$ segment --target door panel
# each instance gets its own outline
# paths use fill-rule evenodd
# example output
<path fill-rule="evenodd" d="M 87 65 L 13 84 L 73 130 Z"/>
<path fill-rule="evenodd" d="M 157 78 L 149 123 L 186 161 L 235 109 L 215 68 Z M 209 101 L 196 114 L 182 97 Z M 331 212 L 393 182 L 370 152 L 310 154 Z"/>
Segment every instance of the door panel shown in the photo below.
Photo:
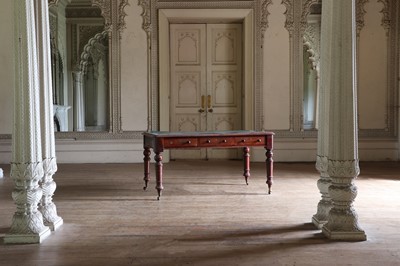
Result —
<path fill-rule="evenodd" d="M 170 24 L 171 68 L 171 131 L 202 131 L 237 130 L 242 128 L 241 115 L 241 96 L 242 90 L 241 53 L 241 24 Z M 190 150 L 171 151 L 171 159 L 186 158 L 237 158 L 238 154 L 236 149 L 196 149 Z"/>
<path fill-rule="evenodd" d="M 207 92 L 211 97 L 211 107 L 207 111 L 207 129 L 212 131 L 225 130 L 238 130 L 242 128 L 241 117 L 241 95 L 242 91 L 241 66 L 241 57 L 242 51 L 241 44 L 242 40 L 241 28 L 241 24 L 207 24 Z M 237 158 L 242 155 L 236 149 L 207 149 L 207 158 Z"/>
<path fill-rule="evenodd" d="M 206 26 L 203 24 L 170 24 L 171 70 L 171 89 L 170 98 L 171 106 L 170 131 L 206 131 L 205 112 L 199 112 L 202 110 L 203 92 L 206 85 Z M 200 159 L 206 157 L 206 150 L 195 149 L 193 150 L 171 150 L 171 159 L 184 158 Z"/>

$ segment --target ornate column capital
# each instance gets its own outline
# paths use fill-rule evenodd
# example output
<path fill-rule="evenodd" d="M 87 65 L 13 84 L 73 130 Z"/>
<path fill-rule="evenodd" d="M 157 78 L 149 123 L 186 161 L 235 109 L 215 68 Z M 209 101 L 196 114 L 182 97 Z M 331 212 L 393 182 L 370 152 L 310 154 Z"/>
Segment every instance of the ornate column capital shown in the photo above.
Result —
<path fill-rule="evenodd" d="M 330 160 L 329 158 L 328 163 L 328 167 L 327 171 L 330 177 L 333 178 L 356 178 L 359 174 L 360 172 L 359 163 L 358 159 L 352 160 Z"/>

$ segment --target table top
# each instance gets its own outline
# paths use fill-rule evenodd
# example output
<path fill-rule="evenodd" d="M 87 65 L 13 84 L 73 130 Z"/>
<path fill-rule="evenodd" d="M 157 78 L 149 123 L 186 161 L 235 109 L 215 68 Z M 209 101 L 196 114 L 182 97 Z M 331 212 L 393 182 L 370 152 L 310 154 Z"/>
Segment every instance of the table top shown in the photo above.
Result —
<path fill-rule="evenodd" d="M 242 130 L 237 130 L 235 131 L 207 131 L 185 132 L 179 132 L 159 131 L 155 131 L 143 132 L 142 134 L 146 136 L 159 137 L 185 137 L 189 136 L 196 137 L 205 137 L 226 136 L 244 136 L 265 135 L 274 135 L 274 132 L 264 131 Z"/>

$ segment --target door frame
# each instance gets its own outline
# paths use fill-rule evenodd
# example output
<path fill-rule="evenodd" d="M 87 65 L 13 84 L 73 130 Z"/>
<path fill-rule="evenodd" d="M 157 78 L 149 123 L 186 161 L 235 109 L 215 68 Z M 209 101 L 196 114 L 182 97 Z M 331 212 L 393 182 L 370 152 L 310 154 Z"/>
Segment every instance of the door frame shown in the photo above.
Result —
<path fill-rule="evenodd" d="M 169 131 L 170 127 L 170 61 L 169 57 L 170 51 L 169 24 L 172 23 L 229 23 L 240 22 L 243 26 L 242 36 L 243 40 L 242 69 L 243 80 L 242 95 L 242 121 L 243 129 L 250 130 L 254 128 L 254 118 L 255 114 L 254 105 L 255 81 L 254 83 L 255 71 L 255 60 L 254 53 L 255 41 L 254 34 L 255 30 L 253 9 L 183 9 L 166 9 L 158 9 L 158 16 L 159 66 L 159 95 L 160 131 Z"/>

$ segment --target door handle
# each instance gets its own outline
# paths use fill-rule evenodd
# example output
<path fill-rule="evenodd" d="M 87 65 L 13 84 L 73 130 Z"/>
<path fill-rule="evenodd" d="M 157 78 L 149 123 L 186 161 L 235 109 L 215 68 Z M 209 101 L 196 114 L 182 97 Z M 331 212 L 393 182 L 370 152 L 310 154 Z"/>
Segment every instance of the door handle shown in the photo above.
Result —
<path fill-rule="evenodd" d="M 200 113 L 206 112 L 205 111 L 205 97 L 203 94 L 201 97 L 201 108 L 197 111 Z"/>
<path fill-rule="evenodd" d="M 208 95 L 207 98 L 207 102 L 208 112 L 213 112 L 212 103 L 212 99 L 211 95 Z"/>

